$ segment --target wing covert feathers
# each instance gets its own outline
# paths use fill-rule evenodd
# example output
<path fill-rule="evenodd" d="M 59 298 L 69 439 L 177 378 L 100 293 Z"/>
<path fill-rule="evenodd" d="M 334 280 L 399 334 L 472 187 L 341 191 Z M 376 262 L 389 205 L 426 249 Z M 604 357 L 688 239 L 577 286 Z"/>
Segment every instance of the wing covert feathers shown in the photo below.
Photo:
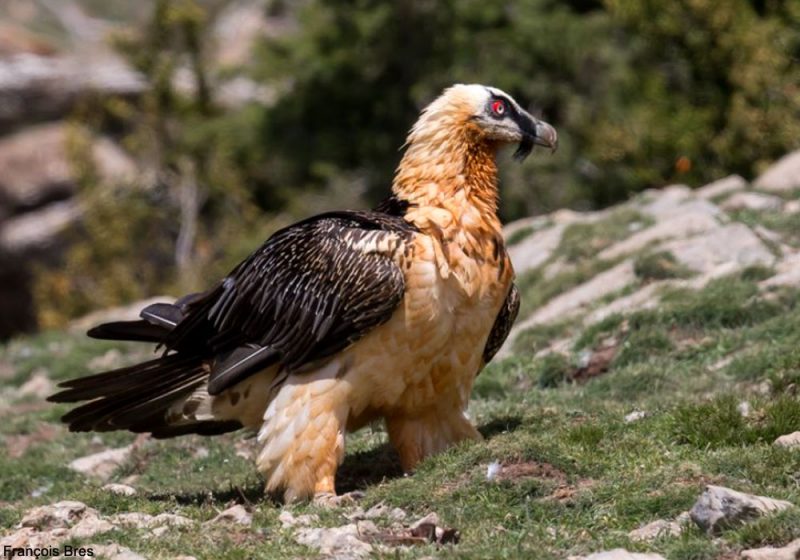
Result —
<path fill-rule="evenodd" d="M 162 357 L 139 364 L 64 382 L 61 391 L 48 399 L 54 402 L 86 402 L 62 417 L 72 431 L 103 431 L 124 429 L 136 432 L 151 432 L 158 438 L 190 433 L 213 434 L 240 428 L 241 424 L 228 418 L 180 416 L 179 424 L 173 411 L 191 407 L 196 390 L 212 399 L 232 386 L 278 362 L 286 372 L 297 371 L 307 365 L 332 356 L 390 318 L 404 295 L 404 276 L 394 259 L 416 230 L 402 218 L 379 212 L 335 212 L 319 215 L 279 231 L 211 291 L 184 297 L 174 304 L 158 303 L 144 308 L 139 321 L 107 323 L 88 331 L 95 338 L 154 342 L 166 348 Z"/>
<path fill-rule="evenodd" d="M 512 284 L 493 326 L 487 341 L 483 354 L 483 359 L 484 363 L 489 363 L 503 345 L 518 315 L 520 304 L 520 297 L 519 292 L 515 284 Z"/>

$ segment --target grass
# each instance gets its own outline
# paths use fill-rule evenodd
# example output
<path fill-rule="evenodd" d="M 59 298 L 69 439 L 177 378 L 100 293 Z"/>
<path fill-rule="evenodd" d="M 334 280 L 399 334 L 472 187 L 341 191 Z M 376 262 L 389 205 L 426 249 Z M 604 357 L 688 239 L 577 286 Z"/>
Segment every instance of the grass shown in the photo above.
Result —
<path fill-rule="evenodd" d="M 485 442 L 464 444 L 423 462 L 413 476 L 401 477 L 381 428 L 370 428 L 348 437 L 348 454 L 339 476 L 340 490 L 365 489 L 364 508 L 382 501 L 404 509 L 412 519 L 436 511 L 445 524 L 461 531 L 461 543 L 440 547 L 428 545 L 393 550 L 387 556 L 399 558 L 521 558 L 557 559 L 615 547 L 658 552 L 672 560 L 732 558 L 743 548 L 785 544 L 800 536 L 800 515 L 795 509 L 727 531 L 713 540 L 694 527 L 679 537 L 662 537 L 651 543 L 631 542 L 627 532 L 658 518 L 670 519 L 690 508 L 707 483 L 800 503 L 800 454 L 770 445 L 777 436 L 800 429 L 800 401 L 792 391 L 800 376 L 800 311 L 795 290 L 762 295 L 755 288 L 764 271 L 751 270 L 713 282 L 700 292 L 669 291 L 659 309 L 610 317 L 588 328 L 570 322 L 527 333 L 514 356 L 489 366 L 477 379 L 470 413 L 485 435 Z M 134 439 L 128 434 L 68 434 L 56 421 L 65 408 L 13 394 L 31 372 L 44 369 L 55 380 L 79 374 L 116 349 L 122 362 L 144 357 L 140 350 L 86 340 L 80 335 L 49 333 L 12 342 L 0 349 L 0 367 L 11 372 L 0 391 L 5 405 L 0 412 L 0 477 L 0 530 L 12 528 L 29 507 L 64 499 L 81 500 L 105 515 L 129 511 L 178 513 L 198 522 L 192 527 L 172 529 L 156 540 L 137 530 L 120 530 L 74 544 L 115 541 L 149 557 L 164 558 L 188 553 L 199 558 L 277 558 L 314 557 L 316 552 L 298 544 L 277 519 L 283 508 L 261 495 L 262 482 L 250 462 L 234 452 L 253 443 L 244 434 L 147 442 L 111 478 L 118 482 L 134 477 L 137 496 L 115 497 L 67 467 L 71 460 L 102 448 L 126 445 Z M 255 513 L 252 529 L 223 529 L 200 525 L 234 502 L 248 503 Z M 617 346 L 604 374 L 584 381 L 570 378 L 581 358 L 609 345 Z M 324 527 L 346 524 L 345 511 L 298 505 L 287 508 L 295 514 L 315 512 Z M 566 335 L 576 340 L 568 354 L 531 360 L 533 352 Z M 485 473 L 491 462 L 499 462 L 518 475 L 489 481 Z M 641 421 L 624 422 L 624 416 L 635 409 L 648 413 Z M 10 454 L 21 438 L 31 438 L 25 452 Z M 749 403 L 750 414 L 741 415 L 741 402 Z"/>

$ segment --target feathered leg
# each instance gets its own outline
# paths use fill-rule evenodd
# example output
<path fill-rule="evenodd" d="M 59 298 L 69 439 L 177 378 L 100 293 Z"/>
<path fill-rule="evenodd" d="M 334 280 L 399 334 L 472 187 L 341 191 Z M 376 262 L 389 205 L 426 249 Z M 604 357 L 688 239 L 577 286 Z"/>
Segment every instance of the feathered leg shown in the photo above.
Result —
<path fill-rule="evenodd" d="M 321 495 L 335 495 L 335 473 L 345 454 L 345 432 L 349 410 L 348 398 L 349 386 L 336 377 L 340 367 L 334 361 L 315 373 L 289 378 L 267 408 L 258 439 L 263 446 L 257 460 L 258 468 L 267 480 L 266 488 L 269 493 L 283 492 L 284 501 L 288 502 L 307 499 Z"/>
<path fill-rule="evenodd" d="M 471 423 L 460 409 L 450 409 L 432 410 L 423 415 L 407 416 L 390 416 L 386 418 L 386 423 L 389 439 L 399 454 L 403 470 L 410 473 L 420 461 L 429 456 L 443 451 L 449 447 L 464 440 L 481 440 L 482 436 Z"/>

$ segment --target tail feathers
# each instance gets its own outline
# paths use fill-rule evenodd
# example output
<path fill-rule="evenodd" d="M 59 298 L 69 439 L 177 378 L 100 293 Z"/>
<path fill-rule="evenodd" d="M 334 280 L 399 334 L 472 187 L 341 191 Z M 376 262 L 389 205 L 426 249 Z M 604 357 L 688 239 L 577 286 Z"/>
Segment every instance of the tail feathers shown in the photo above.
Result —
<path fill-rule="evenodd" d="M 176 305 L 165 303 L 155 303 L 144 308 L 140 314 L 141 320 L 112 322 L 99 325 L 89 330 L 87 334 L 93 338 L 111 340 L 118 340 L 152 342 L 161 343 L 169 333 L 184 318 L 183 308 Z M 183 299 L 196 297 L 196 294 Z"/>
<path fill-rule="evenodd" d="M 175 426 L 169 424 L 167 411 L 207 382 L 209 372 L 204 362 L 195 357 L 185 357 L 178 354 L 172 354 L 139 364 L 61 383 L 64 390 L 48 398 L 52 402 L 71 402 L 90 401 L 72 410 L 62 418 L 72 431 L 100 431 L 127 430 L 135 432 L 151 432 L 157 437 L 169 437 L 191 433 L 210 435 L 238 429 L 242 425 L 237 421 L 206 419 Z"/>
<path fill-rule="evenodd" d="M 150 342 L 160 343 L 166 336 L 169 332 L 169 329 L 161 325 L 156 325 L 144 320 L 137 320 L 135 321 L 121 321 L 102 324 L 91 329 L 87 332 L 88 336 L 98 339 Z"/>

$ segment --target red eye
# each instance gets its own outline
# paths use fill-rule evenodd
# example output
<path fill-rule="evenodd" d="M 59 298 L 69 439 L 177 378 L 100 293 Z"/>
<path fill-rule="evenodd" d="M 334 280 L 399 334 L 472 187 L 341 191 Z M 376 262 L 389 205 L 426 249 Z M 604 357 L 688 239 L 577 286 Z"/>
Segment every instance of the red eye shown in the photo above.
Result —
<path fill-rule="evenodd" d="M 506 109 L 505 104 L 502 100 L 496 100 L 492 103 L 491 107 L 494 114 L 498 115 L 502 115 L 504 114 Z"/>

